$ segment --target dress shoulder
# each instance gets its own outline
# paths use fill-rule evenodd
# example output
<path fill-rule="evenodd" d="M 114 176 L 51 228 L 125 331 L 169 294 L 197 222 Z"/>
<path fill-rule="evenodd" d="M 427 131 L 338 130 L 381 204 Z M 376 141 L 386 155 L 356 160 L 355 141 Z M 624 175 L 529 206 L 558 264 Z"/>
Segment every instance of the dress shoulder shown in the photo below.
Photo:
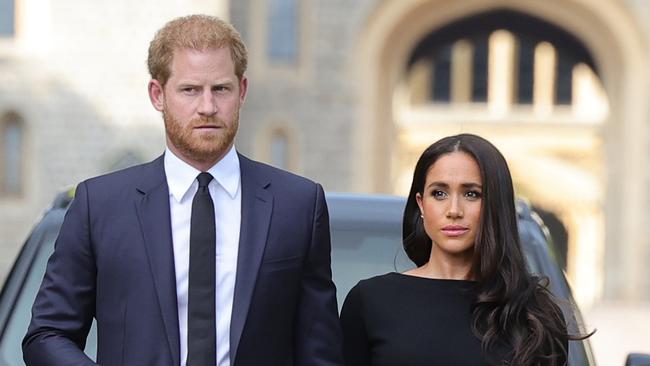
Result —
<path fill-rule="evenodd" d="M 391 273 L 385 274 L 361 280 L 354 286 L 351 289 L 346 296 L 341 309 L 341 317 L 342 321 L 354 319 L 357 321 L 362 318 L 367 309 L 363 308 L 365 304 L 376 304 L 375 298 L 377 294 L 383 293 L 390 282 Z"/>
<path fill-rule="evenodd" d="M 392 277 L 398 273 L 393 272 L 389 272 L 381 275 L 379 275 L 365 279 L 359 281 L 357 285 L 358 286 L 365 289 L 369 288 L 373 288 L 378 286 L 382 286 L 388 284 L 392 282 Z"/>
<path fill-rule="evenodd" d="M 371 296 L 375 294 L 382 293 L 386 292 L 389 287 L 394 283 L 394 278 L 392 278 L 396 273 L 387 273 L 385 274 L 376 276 L 361 280 L 350 290 L 349 295 L 352 294 L 352 296 L 360 297 L 364 297 Z"/>
<path fill-rule="evenodd" d="M 372 294 L 375 292 L 375 289 L 384 287 L 386 280 L 386 275 L 383 275 L 359 281 L 348 293 L 344 301 L 341 311 L 340 319 L 343 336 L 343 345 L 344 357 L 346 365 L 363 366 L 371 366 L 371 346 L 368 331 L 375 318 L 369 314 L 367 306 L 371 308 L 378 304 L 373 298 Z"/>

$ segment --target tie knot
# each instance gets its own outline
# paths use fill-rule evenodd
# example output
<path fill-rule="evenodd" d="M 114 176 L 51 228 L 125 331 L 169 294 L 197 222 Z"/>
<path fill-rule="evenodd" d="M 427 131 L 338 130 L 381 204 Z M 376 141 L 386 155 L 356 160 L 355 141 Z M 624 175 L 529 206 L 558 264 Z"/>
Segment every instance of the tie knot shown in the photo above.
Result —
<path fill-rule="evenodd" d="M 209 173 L 205 172 L 201 172 L 197 177 L 198 182 L 199 184 L 199 188 L 202 188 L 207 187 L 210 182 L 213 178 L 213 176 Z"/>

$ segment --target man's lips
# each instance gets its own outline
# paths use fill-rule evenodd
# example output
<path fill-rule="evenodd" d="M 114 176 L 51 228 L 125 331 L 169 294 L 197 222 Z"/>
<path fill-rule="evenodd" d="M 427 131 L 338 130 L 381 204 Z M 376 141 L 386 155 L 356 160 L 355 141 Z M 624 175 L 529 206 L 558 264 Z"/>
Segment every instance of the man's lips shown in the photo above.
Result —
<path fill-rule="evenodd" d="M 459 225 L 448 225 L 444 227 L 443 227 L 441 231 L 447 236 L 452 237 L 457 237 L 462 235 L 468 232 L 469 228 Z"/>

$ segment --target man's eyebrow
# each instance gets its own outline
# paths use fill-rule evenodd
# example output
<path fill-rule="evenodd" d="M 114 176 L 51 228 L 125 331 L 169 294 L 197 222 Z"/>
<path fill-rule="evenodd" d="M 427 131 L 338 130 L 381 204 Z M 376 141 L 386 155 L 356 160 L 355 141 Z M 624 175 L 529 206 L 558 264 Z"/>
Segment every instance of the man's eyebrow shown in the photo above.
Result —
<path fill-rule="evenodd" d="M 236 84 L 232 81 L 219 81 L 221 82 L 216 82 L 211 85 L 213 86 L 230 86 Z"/>
<path fill-rule="evenodd" d="M 200 86 L 199 83 L 191 81 L 182 81 L 184 82 L 180 82 L 178 85 L 179 88 L 186 87 L 196 87 Z"/>

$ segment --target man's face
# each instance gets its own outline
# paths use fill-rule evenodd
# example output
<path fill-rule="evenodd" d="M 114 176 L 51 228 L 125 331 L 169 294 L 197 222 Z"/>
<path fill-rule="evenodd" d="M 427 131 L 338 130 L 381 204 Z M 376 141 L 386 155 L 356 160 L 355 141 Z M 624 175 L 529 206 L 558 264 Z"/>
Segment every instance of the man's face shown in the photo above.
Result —
<path fill-rule="evenodd" d="M 201 50 L 185 49 L 175 50 L 170 69 L 170 76 L 164 88 L 156 79 L 149 82 L 149 92 L 152 103 L 156 109 L 162 112 L 166 130 L 167 144 L 170 150 L 186 162 L 200 170 L 205 171 L 221 159 L 232 146 L 238 128 L 239 110 L 244 101 L 248 83 L 244 76 L 241 81 L 237 78 L 229 47 Z"/>

